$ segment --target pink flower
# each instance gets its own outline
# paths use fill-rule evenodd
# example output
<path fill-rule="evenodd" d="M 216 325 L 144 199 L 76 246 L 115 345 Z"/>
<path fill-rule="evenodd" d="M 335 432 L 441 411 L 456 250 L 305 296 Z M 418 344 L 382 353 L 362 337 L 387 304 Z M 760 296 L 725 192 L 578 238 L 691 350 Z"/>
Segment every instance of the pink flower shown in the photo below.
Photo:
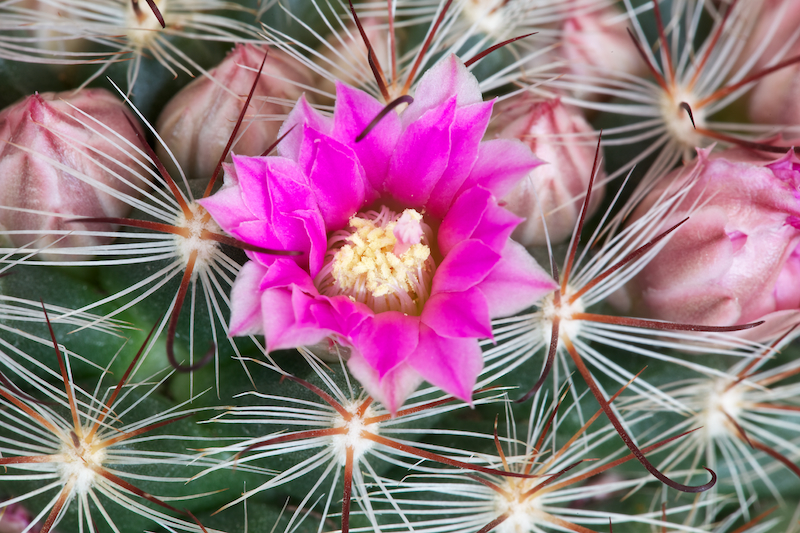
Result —
<path fill-rule="evenodd" d="M 633 282 L 633 294 L 638 294 L 642 310 L 656 318 L 677 322 L 718 326 L 739 325 L 765 319 L 767 324 L 748 331 L 748 336 L 758 340 L 766 340 L 784 331 L 787 323 L 797 321 L 800 307 L 800 184 L 800 162 L 792 152 L 772 163 L 745 161 L 742 153 L 731 150 L 709 160 L 707 151 L 701 150 L 695 169 L 697 180 L 677 211 L 664 224 L 664 229 L 688 216 L 689 220 L 678 229 L 657 257 L 647 265 Z M 653 191 L 648 199 L 655 199 L 662 191 Z M 685 171 L 680 179 L 689 178 Z"/>
<path fill-rule="evenodd" d="M 231 334 L 264 333 L 269 350 L 312 345 L 329 338 L 350 349 L 349 368 L 371 394 L 394 412 L 423 379 L 468 402 L 483 362 L 477 339 L 492 336 L 490 319 L 520 311 L 555 288 L 555 283 L 519 245 L 507 239 L 520 220 L 497 204 L 496 198 L 504 195 L 539 162 L 522 142 L 504 139 L 481 142 L 494 103 L 483 101 L 476 80 L 455 56 L 448 56 L 431 69 L 421 79 L 415 101 L 400 115 L 390 111 L 360 143 L 354 140 L 382 110 L 384 105 L 362 91 L 339 83 L 333 118 L 321 116 L 301 98 L 281 130 L 289 133 L 279 146 L 280 157 L 252 158 L 234 156 L 221 191 L 202 202 L 219 224 L 237 238 L 263 247 L 303 251 L 301 256 L 281 257 L 248 252 L 252 260 L 244 266 L 232 289 Z"/>

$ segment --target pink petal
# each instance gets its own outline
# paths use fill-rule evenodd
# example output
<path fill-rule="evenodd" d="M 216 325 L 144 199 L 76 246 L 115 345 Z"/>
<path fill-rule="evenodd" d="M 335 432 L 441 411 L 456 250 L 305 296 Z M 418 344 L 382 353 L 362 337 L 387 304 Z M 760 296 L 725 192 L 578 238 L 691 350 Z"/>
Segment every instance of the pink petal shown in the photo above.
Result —
<path fill-rule="evenodd" d="M 480 240 L 496 251 L 500 251 L 513 230 L 519 224 L 520 219 L 503 208 L 499 207 L 490 191 L 481 187 L 473 187 L 459 196 L 443 220 L 438 233 L 438 243 L 442 254 L 447 255 L 454 246 L 463 241 L 474 238 Z"/>
<path fill-rule="evenodd" d="M 460 292 L 442 292 L 432 295 L 425 304 L 420 320 L 443 337 L 456 338 L 470 337 L 475 338 L 485 338 L 492 337 L 491 320 L 486 299 L 482 292 L 476 288 Z"/>
<path fill-rule="evenodd" d="M 434 187 L 447 167 L 450 155 L 450 130 L 455 114 L 455 98 L 452 98 L 448 103 L 429 111 L 405 130 L 399 139 L 391 161 L 385 189 L 394 198 L 409 207 L 420 208 L 426 203 Z"/>
<path fill-rule="evenodd" d="M 314 300 L 313 296 L 310 296 L 294 286 L 293 288 L 284 288 L 268 289 L 261 294 L 261 302 L 264 318 L 264 324 L 265 338 L 268 351 L 293 348 L 301 346 L 313 345 L 322 341 L 335 332 L 321 328 L 314 324 L 306 324 L 298 323 L 294 309 Z"/>
<path fill-rule="evenodd" d="M 298 162 L 304 137 L 304 124 L 323 134 L 330 134 L 333 125 L 331 118 L 323 116 L 309 105 L 304 95 L 302 95 L 282 125 L 278 133 L 278 138 L 289 132 L 286 136 L 277 146 L 278 154 Z"/>
<path fill-rule="evenodd" d="M 255 217 L 246 206 L 243 201 L 240 187 L 237 185 L 225 186 L 211 196 L 196 201 L 207 210 L 222 229 L 229 233 L 233 233 L 233 230 L 240 224 Z"/>
<path fill-rule="evenodd" d="M 477 160 L 470 175 L 461 188 L 462 192 L 475 185 L 479 185 L 488 189 L 498 198 L 503 198 L 514 186 L 518 181 L 527 175 L 529 171 L 544 163 L 533 154 L 528 146 L 516 139 L 496 139 L 481 143 Z"/>
<path fill-rule="evenodd" d="M 254 261 L 248 261 L 241 269 L 233 284 L 231 291 L 231 300 L 236 303 L 231 308 L 231 314 L 229 336 L 237 336 L 261 334 L 264 332 L 260 293 L 259 289 L 262 279 L 267 272 L 267 268 Z"/>
<path fill-rule="evenodd" d="M 441 106 L 455 96 L 457 106 L 462 107 L 482 102 L 482 96 L 477 79 L 467 69 L 459 58 L 453 54 L 444 57 L 432 67 L 428 69 L 420 80 L 414 94 L 415 101 L 404 111 L 402 116 L 403 124 L 407 126 L 431 109 Z"/>
<path fill-rule="evenodd" d="M 472 392 L 478 375 L 483 367 L 482 353 L 477 340 L 460 338 L 451 339 L 440 336 L 432 329 L 423 324 L 420 328 L 420 340 L 419 345 L 407 362 L 426 380 L 432 384 L 457 397 L 471 403 Z"/>
<path fill-rule="evenodd" d="M 326 226 L 326 231 L 331 232 L 345 227 L 350 219 L 365 204 L 365 196 L 368 185 L 359 161 L 351 149 L 329 137 L 309 133 L 308 138 L 316 136 L 313 140 L 314 151 L 313 162 L 309 175 L 312 190 Z"/>
<path fill-rule="evenodd" d="M 384 181 L 387 175 L 391 156 L 401 132 L 400 121 L 396 113 L 389 113 L 359 142 L 354 141 L 385 107 L 367 93 L 338 82 L 336 83 L 337 96 L 334 113 L 333 137 L 350 146 L 356 153 L 368 180 L 378 195 L 383 192 Z"/>
<path fill-rule="evenodd" d="M 377 314 L 365 320 L 357 331 L 353 332 L 353 343 L 363 356 L 365 361 L 376 371 L 380 379 L 407 359 L 413 350 L 417 348 L 420 318 L 409 316 L 394 310 Z"/>
<path fill-rule="evenodd" d="M 543 297 L 556 289 L 558 284 L 535 260 L 521 245 L 513 241 L 508 241 L 504 247 L 501 260 L 478 287 L 484 294 L 488 305 L 490 317 L 494 318 L 513 315 L 530 307 L 536 303 Z"/>
<path fill-rule="evenodd" d="M 407 397 L 416 390 L 423 380 L 419 373 L 408 364 L 403 363 L 380 378 L 374 368 L 369 365 L 357 350 L 354 350 L 348 362 L 348 367 L 353 376 L 359 381 L 370 396 L 381 403 L 395 416 Z"/>
<path fill-rule="evenodd" d="M 437 269 L 432 284 L 432 294 L 444 291 L 462 291 L 471 288 L 482 281 L 497 264 L 501 260 L 501 256 L 483 243 L 476 240 L 467 240 L 460 243 L 453 248 L 444 259 Z"/>
<path fill-rule="evenodd" d="M 425 209 L 436 218 L 443 218 L 460 188 L 472 169 L 477 159 L 479 145 L 491 117 L 493 102 L 488 102 L 462 107 L 456 109 L 455 118 L 451 131 L 451 152 L 447 168 L 434 188 Z"/>

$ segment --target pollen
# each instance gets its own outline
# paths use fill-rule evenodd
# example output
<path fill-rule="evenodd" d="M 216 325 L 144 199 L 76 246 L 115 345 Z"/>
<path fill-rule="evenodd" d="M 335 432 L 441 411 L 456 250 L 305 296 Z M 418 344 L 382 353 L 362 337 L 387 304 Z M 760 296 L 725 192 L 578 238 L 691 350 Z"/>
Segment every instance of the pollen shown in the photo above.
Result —
<path fill-rule="evenodd" d="M 392 310 L 418 316 L 429 293 L 435 267 L 430 248 L 431 230 L 422 220 L 422 215 L 411 209 L 406 210 L 401 217 L 384 207 L 380 213 L 372 212 L 352 217 L 349 222 L 349 228 L 343 232 L 337 232 L 329 241 L 329 252 L 326 258 L 326 265 L 317 278 L 317 285 L 321 293 L 331 296 L 343 294 L 358 302 L 365 303 L 377 312 Z"/>
<path fill-rule="evenodd" d="M 207 213 L 203 207 L 195 203 L 187 204 L 192 213 L 191 220 L 181 213 L 174 223 L 175 227 L 184 229 L 184 235 L 175 235 L 175 244 L 184 262 L 188 263 L 193 251 L 197 254 L 195 261 L 195 273 L 213 262 L 219 248 L 219 243 L 207 237 L 209 233 L 222 234 L 221 228 Z"/>

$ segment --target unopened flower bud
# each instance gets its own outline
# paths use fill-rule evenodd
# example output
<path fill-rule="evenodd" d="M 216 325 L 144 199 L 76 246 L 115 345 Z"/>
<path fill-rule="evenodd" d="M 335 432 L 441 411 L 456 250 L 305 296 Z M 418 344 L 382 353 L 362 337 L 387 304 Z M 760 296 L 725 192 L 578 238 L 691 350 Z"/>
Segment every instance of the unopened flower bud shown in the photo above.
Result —
<path fill-rule="evenodd" d="M 78 217 L 125 217 L 131 208 L 129 204 L 102 189 L 116 190 L 122 195 L 136 195 L 128 184 L 141 185 L 139 176 L 125 168 L 136 169 L 137 165 L 126 142 L 143 151 L 145 147 L 141 130 L 123 102 L 111 93 L 102 89 L 86 89 L 78 92 L 33 94 L 0 112 L 0 229 L 10 232 L 7 237 L 14 246 L 25 246 L 35 241 L 35 247 L 40 248 L 53 244 L 57 247 L 93 246 L 109 242 L 109 237 L 84 235 L 42 234 L 48 232 L 78 231 L 109 232 L 114 228 L 109 224 L 95 224 L 68 223 L 64 221 Z"/>
<path fill-rule="evenodd" d="M 605 9 L 590 11 L 577 10 L 566 19 L 563 26 L 562 54 L 565 59 L 568 72 L 580 77 L 595 77 L 599 75 L 605 76 L 615 73 L 634 75 L 640 75 L 646 72 L 646 65 L 641 59 L 629 35 L 624 21 L 613 21 L 621 16 L 618 9 L 609 5 Z M 580 98 L 599 97 L 600 93 L 593 91 L 577 92 L 576 97 Z"/>
<path fill-rule="evenodd" d="M 163 110 L 157 122 L 157 130 L 189 178 L 207 182 L 213 173 L 233 131 L 247 96 L 251 90 L 258 70 L 267 53 L 267 58 L 252 99 L 239 132 L 239 140 L 232 146 L 232 152 L 239 155 L 258 156 L 276 141 L 277 133 L 286 115 L 304 90 L 302 86 L 309 86 L 313 83 L 310 75 L 298 62 L 277 49 L 240 44 L 236 46 L 218 66 L 209 72 L 212 79 L 206 76 L 196 79 L 175 95 Z M 159 145 L 157 154 L 171 174 L 177 175 L 177 170 L 163 147 Z"/>
<path fill-rule="evenodd" d="M 740 325 L 764 319 L 769 323 L 750 330 L 746 336 L 759 340 L 767 340 L 785 327 L 789 320 L 797 320 L 800 296 L 800 162 L 792 152 L 776 161 L 768 162 L 745 161 L 741 152 L 729 151 L 710 159 L 706 151 L 701 151 L 692 172 L 678 170 L 664 180 L 677 188 L 690 179 L 697 179 L 674 213 L 662 222 L 664 230 L 687 217 L 687 221 L 677 229 L 655 259 L 651 261 L 631 283 L 628 291 L 640 313 L 659 319 L 682 323 L 719 326 Z M 655 189 L 638 209 L 640 214 L 664 192 Z"/>
<path fill-rule="evenodd" d="M 31 524 L 33 517 L 25 508 L 18 504 L 12 504 L 0 509 L 0 533 L 21 533 L 24 531 L 30 531 L 34 533 L 38 532 L 40 528 L 36 527 L 31 528 Z"/>
<path fill-rule="evenodd" d="M 359 31 L 353 23 L 347 26 L 348 32 L 341 31 L 339 39 L 333 35 L 328 36 L 317 51 L 322 55 L 324 68 L 328 73 L 328 78 L 317 74 L 314 85 L 321 91 L 330 94 L 332 98 L 336 91 L 334 80 L 340 80 L 356 87 L 363 88 L 367 85 L 374 83 L 374 77 L 369 65 L 367 48 Z M 387 30 L 382 28 L 380 19 L 367 17 L 360 21 L 374 52 L 376 64 L 380 66 L 384 74 L 391 72 L 391 61 L 387 39 Z"/>
<path fill-rule="evenodd" d="M 536 156 L 547 163 L 532 170 L 502 201 L 506 208 L 518 216 L 527 218 L 514 231 L 511 237 L 526 246 L 546 244 L 540 208 L 544 212 L 549 237 L 553 243 L 565 240 L 573 231 L 591 175 L 595 154 L 595 145 L 589 141 L 594 130 L 577 110 L 564 106 L 560 99 L 540 100 L 526 94 L 498 105 L 493 125 L 496 136 L 519 139 L 528 144 Z M 603 187 L 594 186 L 590 203 L 590 214 L 595 210 L 603 195 Z M 595 182 L 600 182 L 605 174 L 601 171 Z"/>

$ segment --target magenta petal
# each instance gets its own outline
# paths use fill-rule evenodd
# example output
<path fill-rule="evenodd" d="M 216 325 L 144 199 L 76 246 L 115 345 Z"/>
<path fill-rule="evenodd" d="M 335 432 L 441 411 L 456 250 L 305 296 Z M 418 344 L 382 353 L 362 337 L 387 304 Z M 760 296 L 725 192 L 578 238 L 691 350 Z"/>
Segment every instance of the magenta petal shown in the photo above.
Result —
<path fill-rule="evenodd" d="M 353 341 L 355 346 L 363 356 L 365 360 L 377 373 L 380 380 L 390 371 L 405 361 L 417 346 L 420 318 L 406 315 L 395 311 L 388 311 L 364 320 L 359 329 L 353 333 Z"/>
<path fill-rule="evenodd" d="M 297 287 L 302 290 L 312 294 L 316 294 L 317 290 L 307 272 L 290 259 L 284 258 L 278 258 L 269 266 L 266 272 L 262 277 L 259 285 L 255 288 L 259 291 L 273 288 L 290 287 Z M 245 263 L 246 267 L 250 263 Z"/>
<path fill-rule="evenodd" d="M 233 336 L 263 334 L 263 319 L 261 306 L 260 289 L 261 281 L 267 272 L 267 268 L 254 261 L 249 261 L 243 266 L 233 284 L 231 291 L 231 300 L 237 303 L 231 307 L 231 316 L 228 335 Z"/>
<path fill-rule="evenodd" d="M 370 396 L 381 403 L 395 416 L 407 397 L 416 390 L 423 380 L 419 373 L 408 364 L 403 363 L 380 378 L 374 368 L 370 366 L 357 350 L 354 350 L 348 362 L 348 367 L 353 376 L 359 381 Z"/>
<path fill-rule="evenodd" d="M 307 178 L 296 163 L 286 158 L 274 157 L 267 158 L 238 156 L 234 155 L 233 160 L 239 181 L 243 200 L 248 209 L 259 219 L 269 219 L 276 211 L 287 213 L 297 209 L 307 209 L 314 208 L 315 204 L 309 193 L 309 184 Z"/>
<path fill-rule="evenodd" d="M 338 82 L 336 85 L 337 95 L 334 112 L 333 137 L 350 146 L 357 155 L 369 182 L 378 194 L 382 193 L 391 155 L 401 132 L 400 121 L 396 113 L 389 113 L 359 142 L 354 141 L 383 109 L 383 105 L 367 93 Z"/>
<path fill-rule="evenodd" d="M 277 149 L 280 156 L 286 157 L 298 162 L 304 137 L 304 124 L 324 134 L 330 134 L 332 127 L 332 119 L 323 116 L 317 111 L 310 106 L 306 100 L 305 95 L 301 95 L 296 104 L 282 125 L 278 133 L 278 138 L 289 132 L 283 140 L 278 144 Z"/>
<path fill-rule="evenodd" d="M 422 322 L 432 328 L 441 336 L 451 338 L 461 338 L 466 337 L 481 338 L 492 337 L 491 320 L 486 299 L 482 292 L 475 287 L 462 292 L 442 292 L 432 295 L 426 303 L 420 318 Z"/>
<path fill-rule="evenodd" d="M 264 324 L 265 338 L 268 351 L 292 348 L 317 344 L 335 332 L 321 328 L 316 324 L 298 322 L 294 309 L 299 308 L 314 302 L 314 296 L 310 296 L 296 287 L 290 288 L 269 289 L 263 292 L 261 299 L 261 303 L 264 315 Z"/>
<path fill-rule="evenodd" d="M 469 239 L 475 239 L 479 240 L 497 252 L 500 252 L 514 228 L 519 224 L 520 219 L 503 208 L 498 206 L 492 194 L 487 190 L 481 187 L 474 187 L 461 194 L 455 202 L 443 220 L 438 233 L 438 242 L 441 253 L 445 255 L 449 254 L 451 249 L 459 243 Z"/>
<path fill-rule="evenodd" d="M 443 218 L 454 199 L 473 167 L 477 159 L 479 145 L 491 117 L 493 102 L 486 102 L 456 109 L 455 118 L 451 132 L 451 152 L 447 168 L 434 188 L 426 205 L 428 212 L 437 218 Z"/>
<path fill-rule="evenodd" d="M 515 184 L 531 170 L 544 163 L 533 154 L 528 146 L 516 139 L 497 139 L 483 142 L 479 147 L 478 158 L 469 177 L 461 188 L 462 192 L 475 185 L 479 185 L 488 189 L 498 198 L 502 198 L 511 191 Z"/>
<path fill-rule="evenodd" d="M 521 245 L 513 241 L 508 241 L 503 251 L 501 260 L 478 287 L 484 294 L 489 307 L 489 313 L 492 318 L 514 315 L 535 304 L 543 297 L 558 288 L 558 283 L 552 279 L 552 275 L 545 271 Z"/>
<path fill-rule="evenodd" d="M 233 233 L 234 229 L 243 222 L 254 219 L 255 217 L 246 206 L 243 201 L 240 187 L 237 184 L 221 188 L 217 193 L 208 197 L 196 201 L 207 210 L 222 229 L 229 233 Z"/>
<path fill-rule="evenodd" d="M 402 116 L 403 124 L 407 126 L 431 109 L 441 106 L 455 96 L 458 108 L 482 102 L 482 96 L 477 79 L 467 69 L 459 58 L 452 53 L 439 60 L 434 66 L 427 70 L 420 80 L 415 91 L 415 101 L 404 111 Z"/>
<path fill-rule="evenodd" d="M 368 185 L 364 173 L 358 159 L 350 148 L 326 136 L 319 136 L 313 143 L 314 149 L 313 164 L 309 174 L 311 188 L 324 221 L 328 233 L 345 227 L 350 219 L 363 206 Z"/>
<path fill-rule="evenodd" d="M 461 291 L 471 288 L 482 281 L 497 264 L 501 259 L 501 255 L 495 252 L 482 242 L 475 240 L 468 240 L 460 243 L 451 250 L 439 266 L 436 271 L 432 286 L 432 294 L 444 291 Z"/>
<path fill-rule="evenodd" d="M 409 126 L 400 137 L 390 163 L 389 173 L 386 183 L 386 191 L 397 200 L 412 208 L 421 208 L 427 201 L 434 187 L 447 167 L 450 155 L 450 129 L 454 121 L 456 105 L 454 97 L 446 104 L 431 110 Z"/>
<path fill-rule="evenodd" d="M 423 378 L 432 384 L 457 397 L 471 403 L 472 393 L 477 377 L 483 366 L 482 352 L 476 339 L 444 338 L 424 324 L 420 325 L 420 344 L 408 361 L 411 366 L 421 374 Z"/>
<path fill-rule="evenodd" d="M 500 253 L 514 230 L 523 220 L 506 209 L 496 204 L 493 197 L 492 200 L 487 206 L 483 213 L 479 223 L 471 235 L 471 238 L 479 240 L 495 251 Z"/>

